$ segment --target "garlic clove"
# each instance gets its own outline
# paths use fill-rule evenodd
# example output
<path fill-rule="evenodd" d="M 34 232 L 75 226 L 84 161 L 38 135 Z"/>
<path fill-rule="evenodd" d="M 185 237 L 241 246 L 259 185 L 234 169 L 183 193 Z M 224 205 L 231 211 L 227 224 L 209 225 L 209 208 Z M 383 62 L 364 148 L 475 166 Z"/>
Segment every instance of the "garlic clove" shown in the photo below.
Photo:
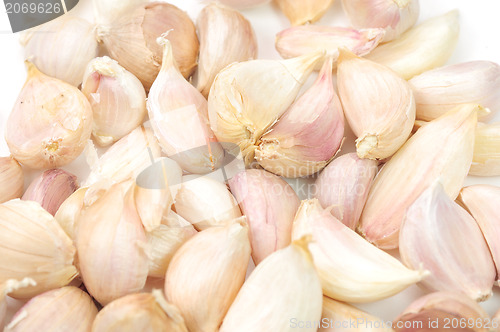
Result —
<path fill-rule="evenodd" d="M 454 10 L 444 15 L 432 18 L 407 31 L 398 38 L 388 43 L 381 45 L 371 52 L 366 58 L 386 66 L 393 70 L 405 79 L 409 79 L 424 72 L 443 65 L 449 59 L 457 44 L 459 33 L 459 22 L 458 11 Z"/>
<path fill-rule="evenodd" d="M 474 146 L 474 152 L 472 164 L 469 173 L 470 175 L 481 176 L 500 176 L 500 122 L 490 124 L 478 123 L 476 131 Z"/>
<path fill-rule="evenodd" d="M 0 157 L 0 203 L 2 203 L 15 198 L 19 198 L 23 194 L 24 180 L 24 174 L 22 168 L 18 162 L 14 158 L 10 157 Z"/>
<path fill-rule="evenodd" d="M 237 11 L 221 5 L 218 3 L 210 3 L 198 14 L 197 27 L 200 44 L 200 50 L 198 62 L 197 80 L 196 87 L 202 93 L 205 98 L 208 97 L 209 92 L 216 75 L 223 69 L 231 63 L 250 60 L 257 57 L 257 43 L 255 34 L 250 22 L 241 14 Z"/>
<path fill-rule="evenodd" d="M 354 153 L 348 153 L 333 160 L 320 174 L 316 181 L 313 194 L 318 200 L 322 207 L 330 210 L 331 214 L 349 228 L 355 230 L 356 228 L 368 195 L 372 183 L 378 171 L 378 162 L 370 159 L 361 159 Z"/>
<path fill-rule="evenodd" d="M 271 0 L 220 0 L 220 2 L 228 6 L 230 6 L 236 8 L 242 9 L 257 6 L 268 2 Z"/>
<path fill-rule="evenodd" d="M 67 331 L 84 332 L 90 331 L 93 322 L 98 312 L 98 311 L 91 297 L 85 292 L 73 286 L 65 287 L 46 292 L 33 298 L 22 307 L 14 316 L 9 324 L 5 328 L 4 332 L 27 331 L 44 331 L 63 332 Z"/>
<path fill-rule="evenodd" d="M 383 159 L 390 157 L 406 142 L 414 125 L 416 108 L 414 96 L 408 83 L 391 70 L 379 64 L 359 57 L 345 49 L 341 49 L 338 62 L 337 81 L 339 93 L 347 120 L 354 133 L 357 137 L 356 144 L 357 153 L 360 158 Z M 377 99 L 377 103 L 372 102 Z"/>
<path fill-rule="evenodd" d="M 292 223 L 296 212 L 300 202 L 298 197 L 289 184 L 278 176 L 263 170 L 251 169 L 253 170 L 247 170 L 236 175 L 229 180 L 229 185 L 232 193 L 238 201 L 242 212 L 246 216 L 249 228 L 249 236 L 252 249 L 252 259 L 257 266 L 261 261 L 274 252 L 280 249 L 287 247 L 291 242 Z"/>
<path fill-rule="evenodd" d="M 234 220 L 226 226 L 207 229 L 195 235 L 182 246 L 175 254 L 166 272 L 165 293 L 168 300 L 178 307 L 190 332 L 217 332 L 224 317 L 244 281 L 251 252 L 248 236 L 248 228 L 244 218 Z"/>
<path fill-rule="evenodd" d="M 314 84 L 288 108 L 271 130 L 263 136 L 255 153 L 255 158 L 263 168 L 278 175 L 295 178 L 311 175 L 323 169 L 333 158 L 340 149 L 344 136 L 344 116 L 341 103 L 334 89 L 332 81 L 332 64 L 333 60 L 330 56 L 325 62 Z"/>
<path fill-rule="evenodd" d="M 28 76 L 8 119 L 5 131 L 5 138 L 13 157 L 23 164 L 31 168 L 40 169 L 62 166 L 71 162 L 81 154 L 91 133 L 92 111 L 89 103 L 83 94 L 76 88 L 57 79 L 44 75 L 31 63 L 27 61 Z"/>
<path fill-rule="evenodd" d="M 20 281 L 14 279 L 10 279 L 0 284 L 0 327 L 3 327 L 5 319 L 7 312 L 8 305 L 7 300 L 7 295 L 17 289 L 36 285 L 35 281 L 29 278 L 25 278 Z"/>
<path fill-rule="evenodd" d="M 78 216 L 79 217 L 84 204 L 84 199 L 88 188 L 80 188 L 77 190 L 64 200 L 64 201 L 59 207 L 57 211 L 54 216 L 56 220 L 65 232 L 73 241 L 75 244 L 76 238 L 75 230 L 77 229 Z"/>
<path fill-rule="evenodd" d="M 94 14 L 97 22 L 102 25 L 110 24 L 114 21 L 125 15 L 131 11 L 144 4 L 148 2 L 147 0 L 109 0 L 105 1 L 97 0 L 92 0 L 93 4 Z"/>
<path fill-rule="evenodd" d="M 293 26 L 306 24 L 307 23 L 313 23 L 319 20 L 329 8 L 333 4 L 334 0 L 311 0 L 307 1 L 299 0 L 276 0 L 278 5 Z"/>
<path fill-rule="evenodd" d="M 359 231 L 369 241 L 382 249 L 390 249 L 398 247 L 398 233 L 405 211 L 422 192 L 431 184 L 440 178 L 447 194 L 453 199 L 458 195 L 471 164 L 472 160 L 477 114 L 483 108 L 473 104 L 466 104 L 457 107 L 439 118 L 428 123 L 417 131 L 383 167 L 372 184 L 360 221 Z"/>
<path fill-rule="evenodd" d="M 321 207 L 317 199 L 303 201 L 296 215 L 293 227 L 292 239 L 297 239 L 308 234 L 313 236 L 313 241 L 310 245 L 310 250 L 323 287 L 323 293 L 327 296 L 340 301 L 355 302 L 365 302 L 376 301 L 393 295 L 428 276 L 428 271 L 408 269 L 394 257 L 372 245 L 342 223 Z"/>

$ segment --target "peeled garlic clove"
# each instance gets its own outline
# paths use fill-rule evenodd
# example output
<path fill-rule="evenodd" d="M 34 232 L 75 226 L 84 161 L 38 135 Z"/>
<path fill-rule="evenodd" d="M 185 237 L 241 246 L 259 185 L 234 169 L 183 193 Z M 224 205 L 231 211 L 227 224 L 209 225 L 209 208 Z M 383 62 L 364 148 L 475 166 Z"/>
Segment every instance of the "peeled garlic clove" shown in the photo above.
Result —
<path fill-rule="evenodd" d="M 200 43 L 200 52 L 198 62 L 197 81 L 196 88 L 207 98 L 213 82 L 217 74 L 228 65 L 234 62 L 247 61 L 257 57 L 257 43 L 255 34 L 249 21 L 237 11 L 223 6 L 217 3 L 211 3 L 204 8 L 198 16 L 197 23 L 197 27 Z"/>
<path fill-rule="evenodd" d="M 457 44 L 459 33 L 459 22 L 458 11 L 454 10 L 444 15 L 429 19 L 404 33 L 397 39 L 385 44 L 381 45 L 371 52 L 366 58 L 386 66 L 392 69 L 405 79 L 409 79 L 424 72 L 443 65 L 449 59 Z"/>
<path fill-rule="evenodd" d="M 258 148 L 255 152 L 255 158 L 263 168 L 278 175 L 292 178 L 308 176 L 321 170 L 326 166 L 340 149 L 344 136 L 344 116 L 341 103 L 334 89 L 332 81 L 332 58 L 327 58 L 315 82 L 303 95 L 299 97 L 279 119 L 269 132 L 262 136 Z"/>
<path fill-rule="evenodd" d="M 337 82 L 340 96 L 346 117 L 354 133 L 357 137 L 356 144 L 357 153 L 360 158 L 379 159 L 384 159 L 393 155 L 406 141 L 410 134 L 414 124 L 416 108 L 414 96 L 408 83 L 391 70 L 377 63 L 358 57 L 346 49 L 341 49 L 338 63 Z M 377 99 L 377 103 L 372 102 Z"/>
<path fill-rule="evenodd" d="M 466 104 L 457 107 L 439 118 L 428 123 L 419 129 L 383 167 L 372 184 L 360 221 L 359 230 L 367 240 L 384 249 L 391 249 L 398 247 L 398 233 L 405 211 L 426 188 L 440 178 L 446 192 L 452 199 L 456 198 L 462 186 L 472 161 L 477 114 L 483 108 L 473 104 Z"/>
<path fill-rule="evenodd" d="M 313 241 L 309 246 L 317 270 L 321 280 L 324 294 L 336 300 L 351 302 L 367 302 L 379 300 L 393 295 L 424 278 L 429 272 L 421 270 L 411 270 L 407 268 L 394 257 L 372 245 L 331 215 L 329 211 L 322 208 L 316 199 L 303 201 L 296 215 L 293 227 L 292 239 L 297 239 L 309 234 L 313 236 Z"/>
<path fill-rule="evenodd" d="M 128 181 L 123 183 L 114 185 L 91 205 L 84 208 L 78 222 L 77 237 L 77 246 L 80 270 L 85 286 L 93 297 L 100 303 L 104 305 L 118 298 L 141 290 L 145 284 L 148 272 L 147 238 L 134 203 L 134 181 Z"/>
<path fill-rule="evenodd" d="M 20 280 L 26 277 L 32 278 L 36 284 L 13 291 L 10 295 L 16 298 L 30 298 L 46 291 L 66 285 L 77 276 L 77 270 L 73 264 L 75 253 L 75 248 L 71 240 L 64 232 L 55 219 L 36 202 L 16 200 L 12 200 L 0 205 L 0 246 L 0 284 L 9 279 L 15 279 Z"/>
<path fill-rule="evenodd" d="M 75 242 L 76 238 L 75 230 L 77 229 L 77 221 L 83 207 L 85 195 L 88 189 L 89 188 L 79 188 L 64 201 L 59 207 L 57 211 L 54 216 L 57 221 L 62 228 L 71 239 Z"/>
<path fill-rule="evenodd" d="M 123 16 L 128 14 L 136 8 L 148 2 L 148 0 L 109 0 L 105 1 L 97 0 L 93 0 L 93 4 L 94 12 L 97 22 L 104 25 L 109 24 Z"/>
<path fill-rule="evenodd" d="M 490 117 L 495 112 L 500 110 L 500 65 L 489 61 L 471 61 L 447 66 L 428 71 L 412 78 L 409 82 L 414 93 L 417 105 L 417 118 L 422 120 L 429 121 L 438 117 L 460 104 L 469 103 L 475 103 L 480 104 L 492 112 L 479 114 L 481 120 L 485 120 L 486 116 Z"/>
<path fill-rule="evenodd" d="M 84 75 L 82 86 L 82 91 L 88 99 L 92 107 L 93 113 L 93 136 L 98 144 L 102 146 L 107 146 L 118 140 L 126 135 L 141 124 L 146 114 L 146 94 L 144 88 L 139 80 L 132 74 L 119 65 L 117 62 L 105 56 L 93 59 L 88 65 Z"/>
<path fill-rule="evenodd" d="M 186 13 L 170 3 L 152 2 L 143 4 L 127 15 L 123 15 L 109 26 L 99 26 L 98 34 L 112 58 L 116 60 L 126 69 L 140 79 L 146 89 L 149 90 L 160 70 L 162 59 L 162 47 L 156 43 L 156 39 L 166 32 L 172 29 L 167 38 L 172 42 L 174 50 L 174 56 L 181 72 L 184 77 L 188 78 L 195 70 L 199 47 L 199 43 L 194 24 Z"/>
<path fill-rule="evenodd" d="M 93 322 L 98 312 L 98 311 L 91 297 L 85 292 L 73 286 L 65 287 L 46 292 L 33 298 L 22 307 L 15 315 L 10 323 L 6 327 L 5 331 L 11 332 L 20 331 L 45 331 L 64 332 L 68 331 L 83 332 L 90 331 Z"/>
<path fill-rule="evenodd" d="M 345 225 L 354 230 L 357 225 L 367 198 L 370 187 L 378 171 L 377 162 L 373 160 L 365 159 L 361 159 L 354 153 L 348 153 L 333 160 L 320 174 L 315 183 L 314 197 L 317 198 L 322 207 L 330 210 L 331 214 Z"/>
<path fill-rule="evenodd" d="M 75 86 L 80 85 L 88 62 L 98 55 L 98 44 L 96 40 L 94 31 L 95 27 L 90 23 L 84 19 L 74 16 L 70 14 L 61 16 L 49 22 L 29 30 L 22 35 L 20 41 L 25 50 L 25 58 L 33 62 L 44 74 L 61 80 Z"/>
<path fill-rule="evenodd" d="M 34 286 L 36 285 L 35 281 L 29 278 L 25 278 L 20 281 L 14 279 L 10 279 L 0 284 L 0 327 L 3 327 L 8 305 L 7 302 L 7 295 L 15 290 L 26 287 L 30 286 Z"/>
<path fill-rule="evenodd" d="M 257 6 L 268 2 L 271 0 L 220 0 L 220 2 L 226 5 L 236 8 L 247 8 Z"/>
<path fill-rule="evenodd" d="M 19 198 L 23 194 L 24 180 L 24 176 L 23 171 L 20 165 L 14 158 L 10 157 L 0 157 L 0 203 L 2 203 L 15 198 Z"/>
<path fill-rule="evenodd" d="M 160 291 L 155 290 L 151 293 L 141 293 L 128 295 L 114 301 L 104 307 L 98 314 L 93 324 L 92 329 L 93 332 L 120 332 L 153 331 L 188 332 L 184 321 L 177 308 L 166 301 Z"/>
<path fill-rule="evenodd" d="M 383 28 L 386 32 L 384 42 L 390 41 L 398 37 L 414 25 L 418 19 L 420 8 L 418 0 L 342 0 L 343 7 L 353 25 L 358 28 Z"/>
<path fill-rule="evenodd" d="M 330 7 L 335 0 L 310 0 L 306 1 L 300 0 L 277 0 L 277 3 L 280 8 L 287 17 L 293 26 L 306 24 L 307 23 L 312 23 L 318 21 Z"/>
<path fill-rule="evenodd" d="M 69 163 L 78 157 L 83 150 L 87 141 L 90 137 L 92 120 L 92 112 L 91 107 L 85 96 L 76 88 L 57 79 L 44 75 L 31 63 L 27 61 L 28 76 L 8 119 L 5 131 L 5 138 L 13 157 L 23 164 L 31 168 L 40 169 L 62 166 Z"/>
<path fill-rule="evenodd" d="M 237 331 L 242 332 L 269 331 L 292 332 L 296 330 L 298 322 L 317 322 L 321 319 L 322 299 L 321 285 L 317 273 L 314 268 L 311 255 L 307 247 L 309 239 L 305 238 L 294 242 L 287 247 L 271 254 L 259 264 L 244 283 L 224 319 L 220 332 L 230 332 Z M 301 331 L 316 331 L 317 326 L 300 328 Z"/>
<path fill-rule="evenodd" d="M 216 332 L 235 297 L 244 281 L 251 252 L 250 243 L 248 237 L 248 228 L 243 218 L 235 220 L 230 224 L 224 227 L 214 227 L 203 231 L 197 234 L 185 243 L 175 254 L 167 270 L 165 286 L 165 293 L 168 300 L 178 307 L 190 332 Z"/>
<path fill-rule="evenodd" d="M 470 175 L 481 176 L 500 176 L 500 122 L 490 124 L 478 123 L 476 131 L 474 146 L 474 152 L 472 164 L 469 173 Z"/>
<path fill-rule="evenodd" d="M 289 184 L 279 177 L 263 170 L 252 169 L 239 173 L 229 180 L 229 185 L 232 193 L 238 201 L 244 215 L 246 216 L 249 228 L 249 235 L 252 248 L 252 257 L 255 265 L 259 264 L 262 260 L 277 250 L 282 249 L 290 244 L 291 240 L 292 224 L 295 214 L 300 203 L 297 195 Z"/>

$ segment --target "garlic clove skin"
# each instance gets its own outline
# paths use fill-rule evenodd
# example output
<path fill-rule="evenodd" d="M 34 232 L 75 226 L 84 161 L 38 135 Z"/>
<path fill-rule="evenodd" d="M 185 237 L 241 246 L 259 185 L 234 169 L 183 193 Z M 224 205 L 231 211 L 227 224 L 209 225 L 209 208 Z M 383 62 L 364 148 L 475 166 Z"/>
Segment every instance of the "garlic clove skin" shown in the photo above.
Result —
<path fill-rule="evenodd" d="M 175 254 L 168 268 L 165 279 L 165 292 L 167 300 L 178 307 L 190 332 L 217 332 L 224 317 L 244 281 L 251 252 L 250 243 L 248 237 L 248 228 L 243 217 L 224 227 L 214 227 L 198 233 L 185 243 Z"/>
<path fill-rule="evenodd" d="M 345 225 L 355 231 L 371 186 L 378 171 L 378 162 L 370 159 L 361 159 L 354 153 L 348 153 L 333 160 L 319 175 L 315 183 L 315 188 L 313 194 L 318 200 L 322 207 L 330 210 L 331 214 Z"/>
<path fill-rule="evenodd" d="M 443 65 L 450 57 L 455 48 L 458 41 L 459 31 L 459 20 L 458 11 L 454 10 L 444 15 L 432 18 L 422 23 L 402 34 L 399 38 L 378 47 L 365 57 L 372 61 L 377 62 L 392 69 L 402 77 L 407 80 L 424 72 Z"/>
<path fill-rule="evenodd" d="M 337 81 L 339 93 L 347 120 L 354 133 L 358 137 L 356 141 L 356 150 L 359 158 L 378 159 L 384 159 L 391 156 L 406 142 L 414 125 L 416 110 L 415 100 L 411 89 L 408 83 L 391 70 L 379 64 L 359 57 L 345 49 L 341 49 L 338 62 Z M 372 100 L 379 101 L 374 104 Z"/>
<path fill-rule="evenodd" d="M 93 137 L 100 146 L 108 146 L 126 135 L 141 124 L 146 114 L 146 94 L 141 82 L 132 74 L 126 70 L 115 61 L 106 56 L 93 59 L 88 65 L 85 72 L 82 85 L 82 91 L 88 99 L 92 107 L 93 113 Z"/>
<path fill-rule="evenodd" d="M 91 297 L 85 292 L 73 286 L 65 287 L 46 292 L 33 298 L 22 307 L 14 316 L 9 324 L 5 328 L 4 332 L 29 331 L 46 331 L 63 332 L 67 331 L 84 332 L 90 331 L 93 322 L 98 312 L 98 311 Z"/>
<path fill-rule="evenodd" d="M 367 302 L 376 301 L 393 295 L 428 276 L 428 271 L 408 269 L 394 257 L 372 245 L 331 215 L 329 211 L 322 208 L 316 199 L 303 201 L 296 215 L 293 227 L 292 240 L 310 234 L 313 238 L 313 242 L 309 245 L 316 269 L 321 280 L 324 295 L 340 301 L 353 302 Z"/>
<path fill-rule="evenodd" d="M 84 149 L 86 141 L 90 138 L 92 119 L 92 111 L 89 103 L 83 94 L 76 88 L 62 81 L 42 74 L 33 64 L 27 61 L 28 77 L 19 95 L 12 111 L 7 121 L 5 132 L 5 139 L 14 158 L 24 165 L 34 169 L 45 169 L 66 165 L 78 157 Z"/>
<path fill-rule="evenodd" d="M 319 20 L 329 8 L 333 4 L 334 0 L 311 0 L 307 1 L 299 0 L 276 0 L 277 4 L 282 11 L 289 20 L 292 26 L 302 25 L 308 23 L 313 23 Z"/>
<path fill-rule="evenodd" d="M 0 327 L 4 328 L 5 317 L 6 317 L 8 305 L 7 300 L 7 295 L 17 289 L 36 285 L 35 281 L 29 278 L 25 278 L 20 281 L 14 279 L 10 279 L 0 284 Z"/>
<path fill-rule="evenodd" d="M 358 28 L 383 28 L 387 32 L 384 38 L 384 42 L 388 42 L 397 38 L 403 33 L 412 27 L 416 22 L 419 16 L 420 8 L 418 0 L 342 0 L 342 5 L 352 24 Z"/>
<path fill-rule="evenodd" d="M 271 0 L 220 0 L 221 3 L 228 6 L 235 8 L 241 9 L 253 7 L 258 6 L 262 4 L 264 4 L 270 1 Z"/>
<path fill-rule="evenodd" d="M 344 116 L 341 103 L 334 89 L 332 79 L 332 64 L 333 60 L 330 56 L 325 62 L 314 84 L 303 95 L 299 97 L 279 119 L 269 132 L 263 136 L 255 153 L 256 160 L 263 168 L 278 175 L 293 178 L 308 176 L 321 170 L 331 161 L 339 150 L 344 138 Z"/>
<path fill-rule="evenodd" d="M 500 152 L 499 148 L 500 142 L 500 122 L 490 124 L 478 123 L 475 137 L 473 161 L 469 173 L 470 175 L 479 176 L 500 176 Z"/>
<path fill-rule="evenodd" d="M 95 37 L 94 26 L 84 19 L 69 14 L 57 18 L 49 22 L 29 30 L 21 35 L 20 42 L 24 48 L 25 59 L 31 61 L 38 67 L 40 71 L 49 76 L 59 79 L 72 85 L 78 87 L 82 81 L 87 63 L 98 55 L 98 43 Z"/>
<path fill-rule="evenodd" d="M 148 2 L 147 0 L 110 0 L 106 1 L 94 0 L 91 2 L 93 3 L 94 15 L 98 24 L 103 25 L 108 25 L 123 16 L 132 11 L 136 8 Z"/>
<path fill-rule="evenodd" d="M 0 203 L 8 201 L 15 198 L 18 198 L 22 195 L 24 186 L 24 174 L 22 168 L 18 162 L 14 158 L 10 157 L 0 157 Z"/>
<path fill-rule="evenodd" d="M 195 79 L 197 89 L 207 98 L 213 82 L 217 74 L 227 66 L 234 62 L 238 62 L 250 60 L 257 57 L 257 42 L 255 34 L 250 22 L 241 14 L 236 10 L 223 6 L 218 3 L 210 3 L 202 10 L 198 16 L 197 23 L 197 28 L 200 44 L 200 52 L 198 60 L 198 64 L 197 75 Z"/>
<path fill-rule="evenodd" d="M 439 118 L 428 123 L 419 129 L 382 168 L 373 182 L 360 220 L 359 231 L 368 241 L 383 249 L 392 249 L 398 247 L 398 233 L 405 211 L 426 188 L 440 178 L 446 192 L 452 200 L 458 195 L 471 165 L 474 145 L 474 138 L 477 119 L 477 113 L 481 111 L 482 107 L 472 104 L 466 104 L 457 107 Z"/>
<path fill-rule="evenodd" d="M 59 207 L 54 217 L 61 227 L 65 232 L 73 241 L 75 244 L 76 238 L 76 233 L 78 218 L 84 205 L 84 199 L 88 188 L 79 188 L 73 193 L 68 197 L 65 200 Z"/>

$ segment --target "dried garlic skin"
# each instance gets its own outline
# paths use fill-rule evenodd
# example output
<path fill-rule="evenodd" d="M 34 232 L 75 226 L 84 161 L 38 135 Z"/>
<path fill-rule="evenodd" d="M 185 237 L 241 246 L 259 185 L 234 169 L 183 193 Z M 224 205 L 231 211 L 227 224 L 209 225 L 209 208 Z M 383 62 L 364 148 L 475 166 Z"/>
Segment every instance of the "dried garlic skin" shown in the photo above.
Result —
<path fill-rule="evenodd" d="M 7 312 L 8 305 L 7 300 L 7 295 L 8 295 L 15 290 L 18 289 L 30 286 L 34 286 L 36 285 L 35 281 L 29 278 L 24 278 L 19 281 L 15 279 L 9 279 L 1 283 L 0 284 L 0 328 L 4 328 L 5 319 Z"/>
<path fill-rule="evenodd" d="M 19 198 L 23 193 L 24 183 L 24 175 L 23 170 L 19 163 L 12 157 L 0 157 L 0 203 L 8 201 L 15 198 Z"/>
<path fill-rule="evenodd" d="M 333 4 L 334 0 L 310 0 L 306 1 L 302 0 L 276 0 L 277 4 L 293 26 L 306 24 L 307 23 L 313 23 L 319 20 L 330 7 Z"/>
<path fill-rule="evenodd" d="M 475 139 L 474 148 L 474 154 L 472 164 L 468 174 L 478 176 L 500 176 L 500 122 L 490 124 L 478 123 Z"/>

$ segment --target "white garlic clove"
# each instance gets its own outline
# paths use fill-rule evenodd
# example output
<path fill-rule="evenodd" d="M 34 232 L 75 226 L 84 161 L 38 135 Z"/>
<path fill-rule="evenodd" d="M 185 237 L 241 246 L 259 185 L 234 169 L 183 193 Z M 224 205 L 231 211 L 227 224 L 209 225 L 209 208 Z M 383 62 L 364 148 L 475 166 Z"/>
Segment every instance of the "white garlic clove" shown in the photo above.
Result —
<path fill-rule="evenodd" d="M 105 1 L 97 0 L 93 0 L 94 15 L 98 24 L 105 25 L 111 24 L 116 20 L 125 15 L 126 15 L 138 7 L 148 2 L 148 0 L 109 0 Z"/>
<path fill-rule="evenodd" d="M 35 281 L 29 278 L 25 278 L 20 281 L 14 279 L 10 279 L 0 284 L 0 327 L 3 328 L 5 319 L 7 312 L 8 306 L 7 299 L 7 295 L 17 289 L 36 285 Z"/>
<path fill-rule="evenodd" d="M 469 173 L 470 175 L 481 176 L 500 176 L 500 122 L 490 124 L 478 123 L 476 131 L 474 146 L 474 152 L 472 164 Z"/>
<path fill-rule="evenodd" d="M 235 8 L 238 8 L 242 9 L 257 6 L 268 2 L 271 0 L 220 0 L 220 2 L 224 4 Z"/>
<path fill-rule="evenodd" d="M 77 190 L 66 199 L 59 207 L 59 208 L 55 214 L 54 217 L 62 228 L 66 233 L 73 241 L 75 244 L 76 238 L 76 232 L 78 219 L 84 204 L 84 199 L 88 188 L 84 187 Z"/>
<path fill-rule="evenodd" d="M 15 198 L 19 198 L 23 194 L 24 180 L 24 174 L 22 168 L 18 162 L 14 158 L 10 157 L 0 157 L 0 203 L 2 203 Z"/>
<path fill-rule="evenodd" d="M 306 1 L 302 0 L 276 0 L 277 4 L 283 12 L 287 17 L 293 26 L 306 24 L 307 23 L 313 23 L 319 20 L 329 8 L 333 4 L 334 0 L 310 0 Z"/>

